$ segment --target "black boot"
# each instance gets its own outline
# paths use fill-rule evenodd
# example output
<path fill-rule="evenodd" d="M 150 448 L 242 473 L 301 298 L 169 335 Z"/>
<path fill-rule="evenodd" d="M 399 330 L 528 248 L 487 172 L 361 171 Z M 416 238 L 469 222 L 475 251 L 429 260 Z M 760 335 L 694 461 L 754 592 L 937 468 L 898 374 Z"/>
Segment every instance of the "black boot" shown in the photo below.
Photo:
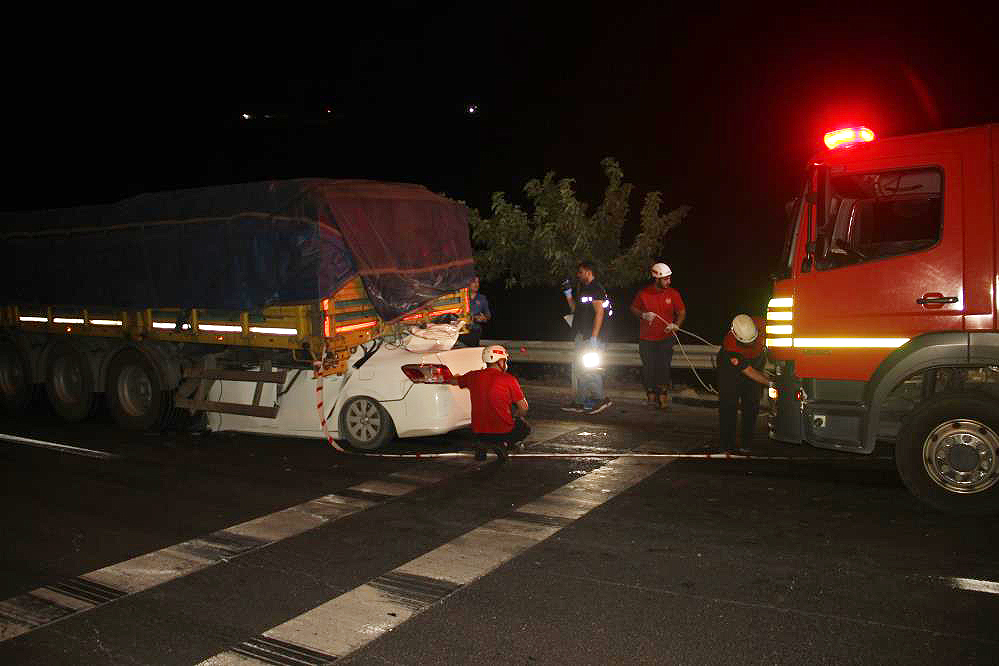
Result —
<path fill-rule="evenodd" d="M 485 461 L 487 458 L 487 452 L 486 447 L 478 446 L 474 449 L 475 453 L 475 461 Z"/>

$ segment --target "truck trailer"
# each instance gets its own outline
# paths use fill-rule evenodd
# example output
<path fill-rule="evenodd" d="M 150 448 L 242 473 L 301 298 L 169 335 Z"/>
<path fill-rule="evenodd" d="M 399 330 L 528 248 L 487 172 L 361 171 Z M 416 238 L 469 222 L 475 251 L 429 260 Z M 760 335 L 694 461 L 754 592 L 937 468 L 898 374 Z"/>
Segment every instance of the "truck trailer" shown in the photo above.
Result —
<path fill-rule="evenodd" d="M 0 404 L 8 411 L 24 410 L 37 394 L 44 392 L 56 413 L 69 423 L 86 419 L 103 400 L 119 426 L 131 429 L 156 429 L 171 415 L 214 413 L 275 420 L 281 405 L 277 397 L 303 372 L 320 381 L 345 375 L 348 365 L 370 357 L 376 341 L 400 338 L 412 328 L 445 321 L 460 329 L 470 319 L 467 287 L 474 275 L 466 207 L 417 185 L 355 180 L 303 179 L 261 182 L 143 194 L 113 204 L 0 215 L 0 242 L 5 258 L 0 271 Z M 224 382 L 244 382 L 252 388 L 243 402 L 222 399 L 218 387 Z"/>
<path fill-rule="evenodd" d="M 851 127 L 826 134 L 826 150 L 809 161 L 800 195 L 793 201 L 789 230 L 767 310 L 766 340 L 778 373 L 771 391 L 770 435 L 776 440 L 864 454 L 872 454 L 878 441 L 892 445 L 896 468 L 911 493 L 939 509 L 974 514 L 999 512 L 999 328 L 997 324 L 999 189 L 999 124 L 880 139 L 867 127 Z"/>

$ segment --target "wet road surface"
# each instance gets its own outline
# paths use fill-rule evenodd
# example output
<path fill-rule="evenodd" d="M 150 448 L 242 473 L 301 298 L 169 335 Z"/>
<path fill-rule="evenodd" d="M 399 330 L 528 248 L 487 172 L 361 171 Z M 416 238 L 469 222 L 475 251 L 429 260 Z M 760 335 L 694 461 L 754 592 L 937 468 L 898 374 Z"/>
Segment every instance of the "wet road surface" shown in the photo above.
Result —
<path fill-rule="evenodd" d="M 476 463 L 466 452 L 469 434 L 398 442 L 391 452 L 425 454 L 420 458 L 341 456 L 319 441 L 226 434 L 137 434 L 117 432 L 103 419 L 70 427 L 40 412 L 4 421 L 3 433 L 101 453 L 1 442 L 6 506 L 0 526 L 0 664 L 49 664 L 349 663 L 358 664 L 485 663 L 512 664 L 705 663 L 995 663 L 999 658 L 999 553 L 994 544 L 997 519 L 947 516 L 918 504 L 899 482 L 887 449 L 866 457 L 774 444 L 761 434 L 745 459 L 690 458 L 717 447 L 717 412 L 707 407 L 678 405 L 659 412 L 625 399 L 594 417 L 563 412 L 564 391 L 527 386 L 534 443 L 504 464 Z"/>

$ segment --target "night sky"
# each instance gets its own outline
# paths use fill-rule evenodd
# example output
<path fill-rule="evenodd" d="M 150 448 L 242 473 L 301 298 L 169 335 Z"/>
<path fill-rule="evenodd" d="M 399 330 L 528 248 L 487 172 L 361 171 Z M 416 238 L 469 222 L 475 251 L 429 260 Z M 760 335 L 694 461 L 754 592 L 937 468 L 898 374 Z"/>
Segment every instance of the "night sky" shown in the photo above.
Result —
<path fill-rule="evenodd" d="M 550 170 L 576 179 L 580 196 L 596 206 L 604 186 L 599 160 L 614 155 L 637 190 L 631 203 L 636 217 L 646 191 L 661 190 L 666 208 L 689 203 L 694 212 L 667 240 L 664 256 L 690 311 L 687 328 L 717 342 L 733 314 L 763 309 L 786 226 L 783 209 L 799 185 L 804 162 L 821 147 L 822 133 L 845 124 L 866 124 L 882 137 L 999 121 L 995 13 L 949 13 L 945 5 L 869 3 L 804 14 L 745 8 L 698 13 L 637 2 L 503 4 L 476 10 L 470 4 L 392 5 L 291 16 L 248 16 L 207 22 L 193 16 L 158 19 L 136 17 L 130 29 L 75 30 L 71 24 L 46 35 L 46 50 L 33 41 L 5 46 L 7 100 L 3 106 L 7 173 L 3 211 L 111 202 L 146 191 L 279 178 L 363 178 L 415 182 L 464 201 L 487 215 L 491 191 L 502 190 L 518 201 L 523 183 Z M 565 308 L 558 290 L 505 290 L 502 284 L 486 284 L 496 316 L 486 337 L 526 339 L 557 338 L 567 332 L 557 315 Z M 610 330 L 617 340 L 637 339 L 637 321 L 626 311 L 633 289 L 612 293 L 618 307 Z"/>

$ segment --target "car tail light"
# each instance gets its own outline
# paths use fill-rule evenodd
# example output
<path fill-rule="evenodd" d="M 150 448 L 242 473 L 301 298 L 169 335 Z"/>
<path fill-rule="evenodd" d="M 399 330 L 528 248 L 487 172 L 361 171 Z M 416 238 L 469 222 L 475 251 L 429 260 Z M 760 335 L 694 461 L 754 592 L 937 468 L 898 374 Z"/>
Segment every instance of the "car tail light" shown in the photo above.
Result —
<path fill-rule="evenodd" d="M 409 379 L 415 383 L 421 383 L 440 384 L 445 383 L 453 378 L 453 376 L 448 366 L 440 364 L 410 364 L 402 366 L 402 371 Z"/>

